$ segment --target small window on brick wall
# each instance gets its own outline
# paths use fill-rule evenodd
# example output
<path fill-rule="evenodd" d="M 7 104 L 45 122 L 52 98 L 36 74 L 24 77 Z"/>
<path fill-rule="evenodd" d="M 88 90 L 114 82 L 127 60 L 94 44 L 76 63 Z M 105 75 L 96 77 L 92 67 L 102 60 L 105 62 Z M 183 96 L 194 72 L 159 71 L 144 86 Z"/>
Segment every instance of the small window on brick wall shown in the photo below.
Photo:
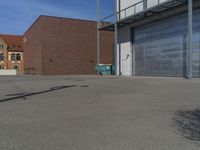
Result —
<path fill-rule="evenodd" d="M 0 48 L 3 49 L 4 47 L 4 45 L 2 44 L 0 44 Z"/>
<path fill-rule="evenodd" d="M 15 65 L 14 64 L 13 69 L 19 71 L 20 69 L 19 65 Z"/>
<path fill-rule="evenodd" d="M 11 54 L 11 60 L 14 61 L 16 60 L 16 56 L 13 52 L 13 54 Z"/>
<path fill-rule="evenodd" d="M 4 68 L 4 66 L 2 65 L 0 65 L 0 70 L 3 70 Z"/>
<path fill-rule="evenodd" d="M 21 55 L 19 54 L 16 55 L 16 60 L 19 61 L 21 61 Z"/>
<path fill-rule="evenodd" d="M 0 53 L 0 61 L 4 61 L 4 53 Z"/>

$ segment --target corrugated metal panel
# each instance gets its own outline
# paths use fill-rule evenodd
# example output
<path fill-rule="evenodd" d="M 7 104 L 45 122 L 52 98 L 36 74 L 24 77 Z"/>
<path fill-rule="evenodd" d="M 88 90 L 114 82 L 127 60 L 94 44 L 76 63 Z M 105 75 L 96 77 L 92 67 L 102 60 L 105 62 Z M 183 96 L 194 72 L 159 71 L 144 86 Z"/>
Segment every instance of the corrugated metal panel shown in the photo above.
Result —
<path fill-rule="evenodd" d="M 135 74 L 138 75 L 162 76 L 186 76 L 186 62 L 187 40 L 187 13 L 172 17 L 171 17 L 135 28 L 134 38 L 135 56 L 136 63 L 135 70 Z M 194 22 L 193 26 L 194 30 L 193 41 L 193 50 L 194 54 L 193 59 L 193 77 L 200 77 L 200 20 L 199 18 L 200 14 L 200 10 L 194 10 Z"/>

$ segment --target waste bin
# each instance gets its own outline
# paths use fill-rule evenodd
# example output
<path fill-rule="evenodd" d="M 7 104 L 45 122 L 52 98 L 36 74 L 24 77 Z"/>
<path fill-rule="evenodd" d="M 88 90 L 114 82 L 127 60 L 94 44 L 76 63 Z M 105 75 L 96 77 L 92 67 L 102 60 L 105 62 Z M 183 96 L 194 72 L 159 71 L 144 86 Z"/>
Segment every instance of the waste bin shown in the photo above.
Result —
<path fill-rule="evenodd" d="M 97 65 L 95 68 L 96 71 L 99 72 L 100 75 L 112 75 L 112 65 L 108 64 L 99 64 L 101 65 Z"/>

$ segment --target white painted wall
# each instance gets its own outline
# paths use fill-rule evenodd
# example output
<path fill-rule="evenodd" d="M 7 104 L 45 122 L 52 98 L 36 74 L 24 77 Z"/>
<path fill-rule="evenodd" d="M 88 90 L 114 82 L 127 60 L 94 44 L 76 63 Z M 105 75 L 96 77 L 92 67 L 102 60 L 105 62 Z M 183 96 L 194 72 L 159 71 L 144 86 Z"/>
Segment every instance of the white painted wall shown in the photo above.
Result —
<path fill-rule="evenodd" d="M 17 75 L 17 71 L 15 70 L 0 70 L 0 76 L 3 75 Z"/>
<path fill-rule="evenodd" d="M 128 76 L 132 75 L 132 52 L 131 45 L 130 34 L 131 30 L 130 32 L 130 27 L 125 27 L 118 29 L 119 38 L 118 39 L 118 58 L 117 56 L 118 60 L 118 76 L 120 74 L 119 69 L 119 65 L 120 63 L 119 62 L 121 62 L 121 66 L 120 64 L 121 69 L 121 75 Z M 119 51 L 121 55 L 119 57 Z"/>

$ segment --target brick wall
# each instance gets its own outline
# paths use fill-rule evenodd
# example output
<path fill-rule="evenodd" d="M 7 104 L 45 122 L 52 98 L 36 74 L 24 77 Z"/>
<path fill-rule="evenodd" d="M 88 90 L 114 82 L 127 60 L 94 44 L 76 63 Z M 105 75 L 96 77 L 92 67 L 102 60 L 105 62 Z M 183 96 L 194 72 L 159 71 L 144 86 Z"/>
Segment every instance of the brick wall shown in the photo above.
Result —
<path fill-rule="evenodd" d="M 41 23 L 40 19 L 37 19 L 33 24 L 27 31 L 24 35 L 24 46 L 25 50 L 24 55 L 24 68 L 25 74 L 36 74 L 41 75 L 42 73 L 42 67 L 41 63 L 42 57 L 41 55 L 42 51 L 42 40 L 41 36 L 42 34 L 41 27 Z"/>
<path fill-rule="evenodd" d="M 32 26 L 24 35 L 27 40 L 25 44 L 25 68 L 36 68 L 36 74 L 49 75 L 60 75 L 83 74 L 95 74 L 95 67 L 97 58 L 96 55 L 96 22 L 62 18 L 56 17 L 40 16 L 39 18 Z M 103 31 L 100 35 L 101 39 L 100 56 L 100 63 L 112 64 L 112 53 L 114 41 L 114 33 L 112 32 Z"/>

